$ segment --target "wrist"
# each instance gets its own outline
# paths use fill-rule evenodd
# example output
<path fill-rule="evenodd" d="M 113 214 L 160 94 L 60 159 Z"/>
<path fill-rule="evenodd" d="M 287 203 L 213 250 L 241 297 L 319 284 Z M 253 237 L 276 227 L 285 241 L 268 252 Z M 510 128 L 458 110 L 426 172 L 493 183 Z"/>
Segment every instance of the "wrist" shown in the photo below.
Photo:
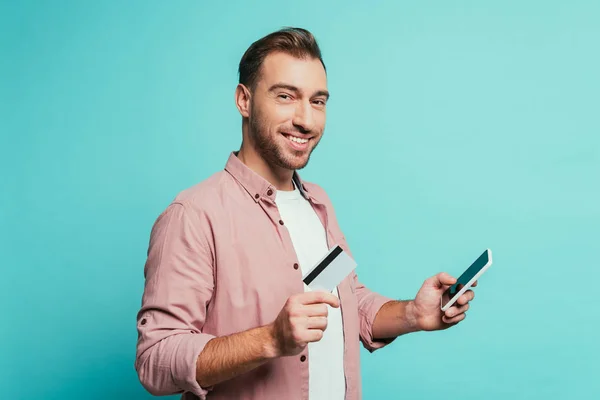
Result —
<path fill-rule="evenodd" d="M 407 302 L 405 310 L 406 320 L 410 327 L 409 329 L 414 332 L 415 331 L 422 331 L 421 318 L 417 308 L 413 299 Z"/>
<path fill-rule="evenodd" d="M 274 324 L 269 324 L 262 327 L 262 335 L 264 339 L 263 354 L 266 359 L 270 360 L 281 356 L 280 348 L 278 338 Z"/>

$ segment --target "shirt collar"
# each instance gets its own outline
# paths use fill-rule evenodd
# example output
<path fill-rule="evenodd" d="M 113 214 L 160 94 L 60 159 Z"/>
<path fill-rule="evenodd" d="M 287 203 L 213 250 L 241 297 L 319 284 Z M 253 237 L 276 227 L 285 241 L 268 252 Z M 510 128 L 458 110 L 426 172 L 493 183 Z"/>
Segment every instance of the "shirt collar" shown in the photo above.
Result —
<path fill-rule="evenodd" d="M 225 170 L 231 174 L 242 186 L 257 203 L 263 196 L 274 201 L 276 194 L 276 188 L 268 181 L 244 164 L 237 156 L 238 152 L 231 152 L 225 167 Z M 307 189 L 296 170 L 293 174 L 294 183 L 295 183 L 303 197 L 308 200 L 312 198 L 308 193 Z"/>

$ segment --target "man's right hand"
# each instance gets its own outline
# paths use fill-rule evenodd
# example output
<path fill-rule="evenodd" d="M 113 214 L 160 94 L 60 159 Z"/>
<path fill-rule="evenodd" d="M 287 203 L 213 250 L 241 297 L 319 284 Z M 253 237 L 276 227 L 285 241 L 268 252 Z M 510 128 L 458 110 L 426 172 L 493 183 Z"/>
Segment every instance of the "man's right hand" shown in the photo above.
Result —
<path fill-rule="evenodd" d="M 311 342 L 320 341 L 327 326 L 328 305 L 339 308 L 339 299 L 331 293 L 319 292 L 306 292 L 289 298 L 273 323 L 225 336 L 210 339 L 196 360 L 196 379 L 202 388 L 215 385 L 252 370 L 274 358 L 299 354 Z"/>
<path fill-rule="evenodd" d="M 328 305 L 336 308 L 339 307 L 339 299 L 330 293 L 315 291 L 291 296 L 286 302 L 275 321 L 271 324 L 272 344 L 272 349 L 275 357 L 296 355 L 302 352 L 309 342 L 318 342 L 323 337 L 323 333 L 327 327 Z"/>

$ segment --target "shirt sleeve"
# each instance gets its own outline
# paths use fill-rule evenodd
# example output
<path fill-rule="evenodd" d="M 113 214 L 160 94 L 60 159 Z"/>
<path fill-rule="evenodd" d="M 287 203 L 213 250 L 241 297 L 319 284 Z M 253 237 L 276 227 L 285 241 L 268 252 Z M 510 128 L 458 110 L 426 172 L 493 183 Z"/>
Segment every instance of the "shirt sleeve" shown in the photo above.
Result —
<path fill-rule="evenodd" d="M 393 342 L 394 338 L 383 340 L 375 340 L 373 336 L 373 326 L 377 313 L 385 303 L 394 300 L 370 290 L 358 280 L 357 274 L 353 271 L 354 289 L 357 299 L 358 304 L 359 324 L 360 339 L 364 347 L 370 352 L 380 349 Z"/>
<path fill-rule="evenodd" d="M 185 392 L 191 392 L 204 400 L 210 388 L 201 388 L 196 380 L 197 359 L 204 347 L 214 336 L 203 332 L 207 306 L 212 296 L 214 286 L 213 275 L 213 258 L 206 240 L 206 235 L 201 234 L 202 219 L 192 211 L 186 210 L 185 204 L 173 203 L 157 219 L 152 229 L 144 273 L 145 283 L 141 308 L 137 316 L 137 326 L 138 336 L 135 367 L 141 383 L 152 395 L 167 395 Z"/>

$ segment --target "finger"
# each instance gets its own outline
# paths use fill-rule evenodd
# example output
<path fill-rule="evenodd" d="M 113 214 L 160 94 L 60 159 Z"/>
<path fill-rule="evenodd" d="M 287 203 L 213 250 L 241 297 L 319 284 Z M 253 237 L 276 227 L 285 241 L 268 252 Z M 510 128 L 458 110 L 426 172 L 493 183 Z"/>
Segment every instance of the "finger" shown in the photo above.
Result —
<path fill-rule="evenodd" d="M 466 305 L 458 306 L 453 306 L 451 307 L 447 310 L 446 311 L 444 315 L 449 318 L 452 318 L 462 313 L 464 313 L 468 310 L 470 306 L 469 304 L 464 304 Z"/>
<path fill-rule="evenodd" d="M 299 298 L 300 303 L 305 305 L 312 304 L 324 303 L 329 305 L 335 308 L 339 308 L 339 299 L 333 294 L 321 291 L 310 291 L 312 292 L 307 292 L 300 295 Z"/>
<path fill-rule="evenodd" d="M 323 330 L 319 329 L 310 329 L 306 331 L 305 341 L 308 342 L 317 342 L 321 340 L 323 336 Z"/>
<path fill-rule="evenodd" d="M 326 317 L 310 317 L 308 320 L 307 324 L 307 328 L 310 329 L 319 329 L 324 331 L 327 327 L 328 321 Z"/>
<path fill-rule="evenodd" d="M 465 319 L 467 314 L 463 313 L 451 318 L 449 318 L 445 316 L 442 317 L 442 321 L 447 324 L 455 324 Z"/>
<path fill-rule="evenodd" d="M 456 283 L 457 279 L 445 272 L 441 272 L 431 278 L 435 287 L 440 288 L 452 285 Z"/>
<path fill-rule="evenodd" d="M 306 316 L 313 317 L 327 317 L 328 315 L 328 308 L 326 304 L 309 304 L 311 305 L 307 305 L 303 306 L 303 309 Z"/>
<path fill-rule="evenodd" d="M 476 287 L 478 283 L 477 279 L 472 285 L 472 287 Z"/>
<path fill-rule="evenodd" d="M 458 304 L 460 305 L 464 305 L 471 301 L 474 297 L 475 295 L 473 291 L 472 290 L 468 290 L 462 295 L 460 297 L 457 301 Z"/>

